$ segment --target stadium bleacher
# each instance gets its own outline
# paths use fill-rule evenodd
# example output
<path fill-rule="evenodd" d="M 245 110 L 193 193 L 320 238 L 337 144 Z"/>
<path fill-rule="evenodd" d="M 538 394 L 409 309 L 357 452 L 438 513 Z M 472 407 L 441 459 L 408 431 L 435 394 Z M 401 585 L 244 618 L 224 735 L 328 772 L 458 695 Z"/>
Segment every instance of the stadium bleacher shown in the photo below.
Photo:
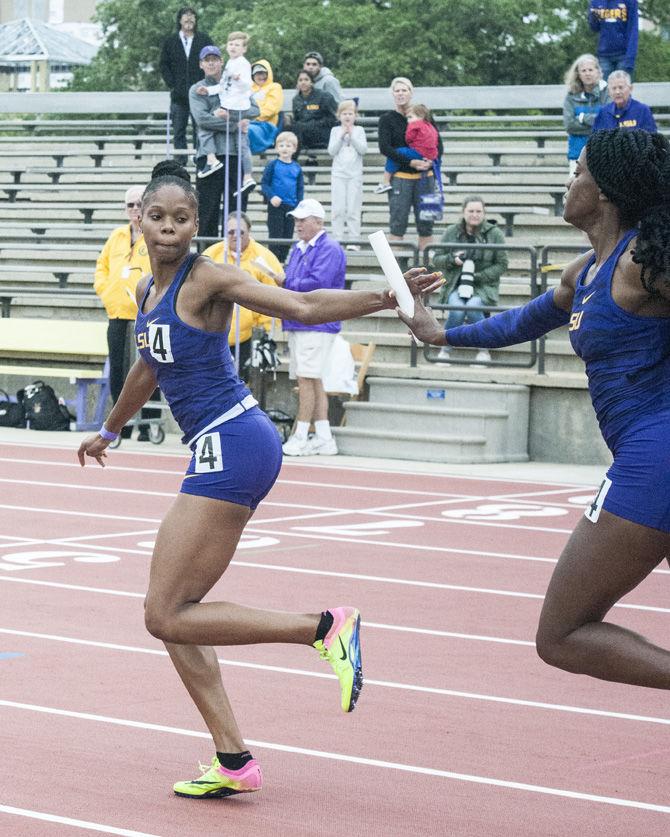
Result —
<path fill-rule="evenodd" d="M 0 94 L 0 113 L 9 114 L 0 131 L 0 302 L 2 317 L 105 321 L 105 313 L 91 290 L 95 259 L 110 230 L 123 222 L 123 196 L 127 186 L 147 181 L 152 166 L 166 155 L 165 120 L 167 94 L 132 94 L 123 102 L 117 94 L 101 94 L 94 105 L 106 117 L 92 118 L 91 103 L 68 93 L 21 96 L 21 110 L 30 98 L 31 113 L 24 120 L 17 118 L 14 94 Z M 561 219 L 561 205 L 567 171 L 564 132 L 559 129 L 563 87 L 416 89 L 414 99 L 435 108 L 444 144 L 445 220 L 436 226 L 436 243 L 445 225 L 458 219 L 463 196 L 477 192 L 487 201 L 489 217 L 502 224 L 511 242 L 529 251 L 511 253 L 508 273 L 501 281 L 501 305 L 518 304 L 529 297 L 533 273 L 531 252 L 556 243 L 568 245 L 577 253 L 586 246 L 582 236 Z M 517 363 L 527 346 L 495 353 L 496 366 L 473 369 L 458 362 L 448 367 L 411 350 L 405 330 L 390 311 L 345 324 L 345 334 L 355 343 L 375 342 L 377 347 L 369 375 L 444 381 L 522 382 L 532 386 L 581 389 L 586 385 L 581 365 L 572 355 L 565 335 L 554 336 L 543 345 L 543 376 L 535 369 L 522 371 L 504 363 Z M 372 192 L 382 173 L 383 159 L 376 146 L 376 122 L 380 111 L 391 107 L 387 90 L 354 91 L 361 99 L 361 121 L 369 138 L 369 153 L 365 158 L 362 236 L 388 225 L 386 197 Z M 354 287 L 380 280 L 376 262 L 370 250 L 348 253 L 347 284 Z M 638 96 L 653 105 L 663 131 L 669 129 L 668 84 L 636 85 Z M 330 206 L 330 165 L 326 152 L 319 152 L 313 185 L 306 185 L 306 194 Z M 248 210 L 257 240 L 266 239 L 265 208 L 258 191 L 251 195 Z M 7 357 L 0 344 L 0 385 L 15 389 L 16 377 L 7 373 Z M 61 379 L 71 360 L 55 355 L 41 358 Z M 283 407 L 290 401 L 290 387 L 282 386 L 281 375 L 275 396 Z M 416 261 L 416 254 L 408 247 L 404 255 L 410 264 Z M 57 117 L 59 113 L 82 113 L 82 119 Z M 271 152 L 254 161 L 259 168 L 272 156 Z M 548 281 L 557 281 L 557 271 L 547 272 Z M 124 114 L 116 120 L 107 118 L 108 113 Z"/>

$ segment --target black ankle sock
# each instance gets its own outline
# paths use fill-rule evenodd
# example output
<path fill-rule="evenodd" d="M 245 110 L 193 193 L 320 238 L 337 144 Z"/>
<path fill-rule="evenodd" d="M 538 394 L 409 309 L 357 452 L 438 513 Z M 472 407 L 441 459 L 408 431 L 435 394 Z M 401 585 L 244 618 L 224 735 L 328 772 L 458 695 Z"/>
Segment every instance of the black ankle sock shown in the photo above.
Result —
<path fill-rule="evenodd" d="M 217 755 L 220 765 L 226 769 L 231 770 L 239 770 L 253 758 L 251 753 L 248 751 L 237 753 L 222 753 L 217 751 Z"/>
<path fill-rule="evenodd" d="M 320 621 L 316 633 L 315 642 L 321 640 L 325 639 L 325 638 L 333 624 L 334 618 L 330 610 L 322 612 Z"/>

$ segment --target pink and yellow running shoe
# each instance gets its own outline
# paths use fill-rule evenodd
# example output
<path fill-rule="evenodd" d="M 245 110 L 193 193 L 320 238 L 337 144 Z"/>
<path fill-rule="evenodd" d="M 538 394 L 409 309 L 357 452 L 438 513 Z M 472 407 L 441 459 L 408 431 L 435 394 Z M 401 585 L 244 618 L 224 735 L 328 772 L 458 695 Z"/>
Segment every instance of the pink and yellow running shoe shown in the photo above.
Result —
<path fill-rule="evenodd" d="M 341 690 L 341 705 L 344 712 L 350 712 L 354 710 L 363 685 L 363 676 L 360 643 L 360 630 L 361 618 L 358 609 L 351 607 L 337 607 L 329 610 L 333 617 L 333 623 L 325 638 L 314 643 L 314 647 L 319 651 L 321 658 L 329 662 L 340 682 Z"/>
<path fill-rule="evenodd" d="M 202 764 L 198 765 L 203 773 L 198 779 L 176 783 L 173 787 L 174 793 L 179 796 L 198 799 L 207 798 L 219 798 L 241 793 L 255 792 L 262 788 L 262 775 L 260 767 L 254 758 L 238 770 L 229 770 L 221 766 L 217 757 L 212 758 L 211 767 Z"/>

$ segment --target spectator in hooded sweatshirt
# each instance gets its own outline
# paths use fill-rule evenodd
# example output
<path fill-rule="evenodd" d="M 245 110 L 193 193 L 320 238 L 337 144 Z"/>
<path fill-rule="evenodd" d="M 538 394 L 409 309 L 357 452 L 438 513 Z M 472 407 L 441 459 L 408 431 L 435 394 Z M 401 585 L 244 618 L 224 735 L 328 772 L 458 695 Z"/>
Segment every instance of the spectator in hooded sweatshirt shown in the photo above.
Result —
<path fill-rule="evenodd" d="M 250 122 L 248 130 L 249 143 L 252 154 L 261 153 L 274 145 L 279 129 L 280 116 L 283 105 L 284 97 L 283 90 L 280 84 L 274 81 L 272 67 L 264 58 L 252 63 L 251 71 L 252 77 L 252 92 L 253 98 L 260 111 L 259 116 Z"/>
<path fill-rule="evenodd" d="M 624 70 L 633 78 L 638 45 L 638 0 L 590 0 L 588 18 L 591 29 L 599 34 L 597 53 L 604 79 L 608 81 L 610 73 L 616 70 Z"/>
<path fill-rule="evenodd" d="M 625 130 L 643 129 L 651 133 L 657 133 L 657 127 L 651 111 L 647 105 L 632 98 L 633 87 L 629 74 L 622 70 L 616 70 L 610 74 L 608 81 L 608 90 L 612 101 L 601 109 L 596 118 L 593 125 L 593 131 L 619 128 Z"/>
<path fill-rule="evenodd" d="M 314 86 L 317 90 L 322 90 L 331 95 L 338 105 L 344 98 L 344 96 L 339 82 L 330 69 L 324 65 L 324 60 L 321 54 L 315 51 L 311 51 L 306 54 L 304 60 L 303 69 L 307 71 L 313 80 Z"/>

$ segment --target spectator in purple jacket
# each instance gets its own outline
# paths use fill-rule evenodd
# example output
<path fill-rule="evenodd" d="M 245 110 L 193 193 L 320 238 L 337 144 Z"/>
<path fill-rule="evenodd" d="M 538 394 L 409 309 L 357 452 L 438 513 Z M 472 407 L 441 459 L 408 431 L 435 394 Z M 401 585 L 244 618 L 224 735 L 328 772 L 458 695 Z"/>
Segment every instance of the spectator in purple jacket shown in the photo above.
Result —
<path fill-rule="evenodd" d="M 604 80 L 608 80 L 610 73 L 616 70 L 623 70 L 633 77 L 638 46 L 638 0 L 590 0 L 588 18 L 591 29 L 599 35 L 597 53 Z"/>
<path fill-rule="evenodd" d="M 287 331 L 290 357 L 289 366 L 289 378 L 297 378 L 299 406 L 295 431 L 283 446 L 283 453 L 288 456 L 317 455 L 334 455 L 338 452 L 328 419 L 328 398 L 323 387 L 322 376 L 336 335 L 342 329 L 339 321 L 316 325 L 308 325 L 295 321 L 283 320 L 283 328 Z M 313 199 L 304 199 L 290 213 L 295 219 L 295 230 L 299 239 L 290 251 L 285 268 L 284 287 L 297 292 L 306 292 L 323 288 L 332 289 L 345 289 L 346 260 L 343 248 L 324 231 L 325 210 L 319 202 Z M 316 434 L 309 440 L 309 428 L 313 421 Z"/>
<path fill-rule="evenodd" d="M 625 130 L 642 129 L 652 133 L 657 133 L 657 126 L 650 108 L 645 104 L 632 98 L 633 87 L 629 74 L 622 70 L 616 70 L 609 75 L 608 86 L 609 95 L 612 101 L 600 110 L 593 123 L 593 131 L 619 128 Z"/>

